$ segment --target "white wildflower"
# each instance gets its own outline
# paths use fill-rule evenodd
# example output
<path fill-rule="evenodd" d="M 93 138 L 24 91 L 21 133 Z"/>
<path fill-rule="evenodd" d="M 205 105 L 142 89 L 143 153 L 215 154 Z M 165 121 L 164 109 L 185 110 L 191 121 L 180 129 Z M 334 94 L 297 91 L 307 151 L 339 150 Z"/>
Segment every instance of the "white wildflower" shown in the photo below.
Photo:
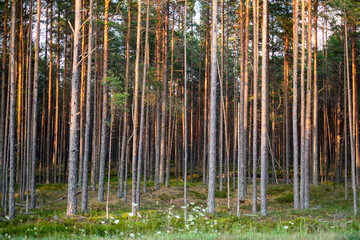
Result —
<path fill-rule="evenodd" d="M 176 215 L 175 218 L 180 219 L 180 216 L 178 215 Z"/>
<path fill-rule="evenodd" d="M 285 229 L 286 229 L 290 228 L 287 226 L 282 227 Z"/>
<path fill-rule="evenodd" d="M 130 233 L 129 236 L 133 238 L 135 237 L 135 234 L 134 233 Z"/>
<path fill-rule="evenodd" d="M 119 222 L 119 220 L 117 219 L 113 222 L 116 224 L 120 223 Z"/>

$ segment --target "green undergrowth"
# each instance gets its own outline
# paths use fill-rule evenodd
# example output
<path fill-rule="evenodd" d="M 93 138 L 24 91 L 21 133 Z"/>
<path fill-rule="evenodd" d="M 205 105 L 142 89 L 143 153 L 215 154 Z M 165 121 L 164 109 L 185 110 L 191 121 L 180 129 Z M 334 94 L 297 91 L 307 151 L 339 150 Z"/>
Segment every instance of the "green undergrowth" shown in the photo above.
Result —
<path fill-rule="evenodd" d="M 215 214 L 207 215 L 206 208 L 207 190 L 199 183 L 192 183 L 188 190 L 187 221 L 185 225 L 184 219 L 183 194 L 180 182 L 171 181 L 169 189 L 162 187 L 159 193 L 152 189 L 150 182 L 148 195 L 144 196 L 141 205 L 141 209 L 136 217 L 131 215 L 131 195 L 128 195 L 128 203 L 124 204 L 121 200 L 112 200 L 109 205 L 110 209 L 110 219 L 105 219 L 105 203 L 97 203 L 95 191 L 90 197 L 89 212 L 71 217 L 66 217 L 66 200 L 55 201 L 66 193 L 67 188 L 66 184 L 59 184 L 39 185 L 38 191 L 42 194 L 45 203 L 28 214 L 24 214 L 24 208 L 17 206 L 17 215 L 12 221 L 0 216 L 0 239 L 107 239 L 111 238 L 122 239 L 144 238 L 149 239 L 327 239 L 360 239 L 360 218 L 353 216 L 351 200 L 352 196 L 350 190 L 348 200 L 344 200 L 344 190 L 342 185 L 328 184 L 316 187 L 311 186 L 311 208 L 306 210 L 293 210 L 292 185 L 269 185 L 267 190 L 268 196 L 268 216 L 264 217 L 251 212 L 251 201 L 247 198 L 241 205 L 241 217 L 236 217 L 236 195 L 233 189 L 231 195 L 231 210 L 226 208 L 227 191 L 216 191 L 217 209 Z M 116 184 L 114 183 L 111 190 L 114 197 L 116 192 Z"/>

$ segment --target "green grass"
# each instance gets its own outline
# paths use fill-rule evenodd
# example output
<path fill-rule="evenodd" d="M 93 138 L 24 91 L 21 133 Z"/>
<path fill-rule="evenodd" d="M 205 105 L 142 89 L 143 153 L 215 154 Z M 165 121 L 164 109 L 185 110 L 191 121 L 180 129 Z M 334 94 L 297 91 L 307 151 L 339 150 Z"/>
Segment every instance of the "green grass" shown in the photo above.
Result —
<path fill-rule="evenodd" d="M 126 203 L 116 197 L 117 181 L 111 181 L 110 219 L 105 219 L 105 203 L 97 203 L 96 198 L 97 192 L 89 192 L 89 212 L 85 214 L 80 213 L 72 218 L 66 218 L 66 199 L 61 201 L 55 201 L 66 194 L 67 184 L 58 184 L 38 185 L 38 208 L 24 215 L 24 208 L 17 206 L 17 215 L 11 222 L 0 216 L 0 239 L 99 239 L 107 239 L 112 238 L 129 239 L 145 237 L 149 239 L 327 239 L 360 239 L 360 218 L 353 216 L 351 191 L 348 200 L 344 200 L 344 190 L 342 185 L 334 184 L 326 184 L 318 187 L 312 186 L 310 191 L 311 201 L 311 208 L 306 210 L 293 210 L 292 185 L 269 185 L 267 190 L 268 196 L 268 218 L 251 212 L 251 185 L 247 197 L 241 205 L 241 215 L 239 219 L 236 215 L 236 191 L 231 190 L 231 208 L 227 210 L 227 191 L 216 191 L 216 213 L 211 215 L 206 213 L 207 192 L 204 185 L 197 182 L 189 184 L 188 195 L 188 222 L 186 227 L 184 222 L 183 199 L 183 182 L 172 180 L 169 188 L 162 186 L 160 191 L 154 191 L 152 182 L 148 182 L 148 193 L 142 195 L 141 210 L 137 216 L 130 216 L 131 206 L 131 192 L 128 193 L 128 202 Z"/>

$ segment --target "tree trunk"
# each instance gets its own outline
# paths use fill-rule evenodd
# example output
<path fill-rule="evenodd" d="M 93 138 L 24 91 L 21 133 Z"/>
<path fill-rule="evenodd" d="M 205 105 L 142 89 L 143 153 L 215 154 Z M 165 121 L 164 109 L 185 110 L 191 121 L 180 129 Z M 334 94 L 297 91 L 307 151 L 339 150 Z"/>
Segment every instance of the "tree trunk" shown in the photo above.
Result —
<path fill-rule="evenodd" d="M 345 43 L 346 65 L 346 76 L 348 101 L 349 117 L 350 142 L 351 150 L 351 170 L 352 174 L 351 178 L 353 193 L 353 200 L 354 214 L 356 217 L 358 211 L 357 206 L 357 201 L 356 180 L 356 175 L 355 148 L 355 137 L 353 121 L 353 114 L 352 97 L 350 86 L 349 66 L 348 51 L 347 30 L 347 21 L 345 17 Z"/>
<path fill-rule="evenodd" d="M 300 122 L 301 128 L 301 135 L 300 164 L 301 168 L 300 189 L 300 208 L 303 209 L 304 207 L 305 175 L 305 151 L 305 117 L 306 119 L 305 112 L 305 105 L 306 101 L 305 96 L 305 0 L 301 0 L 301 17 L 302 23 L 301 30 L 302 28 L 301 38 L 302 36 L 301 45 L 301 124 Z"/>
<path fill-rule="evenodd" d="M 184 179 L 184 207 L 185 205 L 184 212 L 184 220 L 186 223 L 187 219 L 187 177 L 188 155 L 188 133 L 187 106 L 187 0 L 185 0 L 184 13 L 184 101 L 184 133 L 184 137 L 183 135 L 184 141 L 184 175 L 183 173 Z M 215 186 L 213 186 L 214 188 L 215 190 Z"/>
<path fill-rule="evenodd" d="M 104 186 L 106 158 L 107 147 L 106 146 L 107 127 L 108 109 L 107 104 L 108 106 L 108 89 L 106 81 L 107 81 L 108 62 L 108 35 L 109 23 L 108 25 L 109 6 L 110 0 L 105 0 L 104 27 L 104 43 L 103 50 L 104 54 L 103 63 L 103 76 L 102 80 L 103 84 L 103 93 L 102 112 L 101 135 L 100 165 L 99 172 L 99 179 L 98 194 L 97 198 L 98 202 L 104 202 Z"/>
<path fill-rule="evenodd" d="M 123 196 L 124 166 L 124 159 L 125 155 L 127 138 L 128 128 L 128 112 L 124 110 L 123 131 L 122 140 L 120 161 L 119 166 L 119 173 L 120 175 L 118 179 L 118 198 L 122 198 Z M 128 109 L 128 96 L 127 98 L 128 91 L 129 79 L 130 57 L 130 51 L 131 29 L 131 12 L 132 0 L 129 0 L 128 3 L 129 7 L 128 12 L 127 33 L 126 40 L 126 57 L 125 78 L 125 91 L 126 97 L 125 102 L 124 109 Z"/>
<path fill-rule="evenodd" d="M 149 55 L 149 38 L 148 34 L 149 30 L 149 13 L 150 9 L 149 4 L 150 6 L 149 0 L 147 0 L 146 5 L 147 6 L 146 11 L 146 24 L 145 41 L 144 60 L 143 75 L 142 90 L 141 105 L 140 110 L 141 108 L 140 119 L 140 131 L 139 135 L 138 156 L 137 178 L 136 189 L 136 204 L 138 204 L 138 208 L 140 205 L 140 196 L 141 174 L 141 170 L 143 155 L 143 146 L 145 113 L 146 86 L 147 70 L 149 59 L 148 61 Z M 146 152 L 144 152 L 144 155 L 146 155 Z M 144 182 L 145 180 L 145 175 L 144 177 Z"/>
<path fill-rule="evenodd" d="M 31 184 L 30 189 L 31 187 L 31 209 L 36 209 L 36 163 L 37 159 L 36 155 L 37 137 L 37 115 L 38 95 L 39 63 L 39 55 L 40 47 L 39 49 L 40 35 L 40 18 L 41 4 L 41 0 L 37 0 L 37 20 L 35 49 L 34 70 L 33 96 L 32 101 L 32 118 L 31 123 L 32 121 L 31 136 Z"/>
<path fill-rule="evenodd" d="M 5 134 L 5 121 L 6 99 L 6 92 L 7 88 L 6 83 L 6 74 L 7 46 L 8 24 L 8 0 L 5 0 L 4 7 L 4 17 L 3 36 L 2 57 L 2 65 L 1 82 L 1 86 L 0 115 L 0 174 L 2 174 L 2 169 L 3 169 L 5 165 L 4 166 L 5 161 L 4 156 L 6 149 L 4 148 L 5 142 L 4 136 Z M 2 197 L 3 199 L 3 194 Z"/>
<path fill-rule="evenodd" d="M 311 0 L 308 0 L 308 23 L 307 34 L 308 32 L 307 41 L 307 77 L 306 110 L 305 130 L 304 163 L 304 172 L 302 169 L 302 174 L 304 174 L 304 192 L 303 190 L 304 198 L 304 207 L 305 209 L 309 208 L 310 202 L 310 197 L 309 174 L 309 163 L 310 159 L 311 129 L 311 104 L 312 98 L 311 94 L 312 86 L 311 82 L 312 74 L 312 28 L 311 15 L 312 9 Z"/>
<path fill-rule="evenodd" d="M 71 91 L 71 101 L 70 105 L 71 109 L 70 118 L 70 133 L 69 156 L 69 167 L 68 188 L 68 192 L 67 215 L 70 216 L 76 214 L 77 206 L 77 166 L 79 155 L 78 156 L 79 146 L 79 118 L 78 114 L 79 110 L 79 89 L 78 62 L 78 54 L 80 39 L 81 12 L 82 6 L 81 0 L 75 0 L 75 20 L 74 31 L 73 64 L 72 68 Z"/>
<path fill-rule="evenodd" d="M 10 42 L 10 61 L 9 59 L 10 67 L 10 81 L 9 85 L 10 91 L 10 108 L 9 131 L 9 170 L 10 174 L 9 189 L 9 218 L 12 219 L 15 217 L 15 149 L 15 114 L 16 92 L 15 55 L 15 32 L 16 10 L 16 1 L 13 0 L 11 10 L 11 19 Z"/>
<path fill-rule="evenodd" d="M 87 69 L 86 92 L 86 109 L 85 132 L 85 141 L 84 150 L 83 169 L 83 173 L 82 178 L 83 176 L 82 187 L 82 199 L 81 208 L 82 212 L 87 212 L 88 198 L 88 164 L 90 156 L 90 135 L 91 113 L 91 87 L 92 53 L 92 43 L 93 13 L 93 0 L 90 0 L 89 5 L 89 20 L 88 43 Z"/>
<path fill-rule="evenodd" d="M 268 129 L 267 131 L 268 123 L 268 78 L 267 74 L 268 62 L 267 60 L 268 56 L 267 52 L 268 52 L 267 44 L 268 44 L 267 40 L 268 14 L 268 1 L 264 0 L 263 3 L 262 37 L 262 78 L 261 101 L 261 143 L 260 147 L 261 159 L 261 184 L 260 188 L 261 204 L 261 215 L 266 216 L 267 214 L 267 207 L 266 190 L 268 170 L 267 167 L 267 141 Z"/>
<path fill-rule="evenodd" d="M 258 128 L 257 127 L 258 117 L 257 113 L 258 113 L 258 79 L 259 49 L 259 38 L 258 34 L 259 28 L 259 0 L 255 0 L 253 6 L 253 14 L 254 18 L 253 22 L 254 28 L 254 39 L 253 62 L 254 60 L 253 67 L 253 124 L 253 154 L 252 158 L 253 162 L 253 176 L 252 180 L 253 184 L 252 193 L 252 210 L 255 214 L 257 211 L 257 157 L 258 159 L 257 150 L 257 132 Z"/>
<path fill-rule="evenodd" d="M 313 144 L 312 152 L 313 166 L 313 183 L 316 187 L 318 184 L 318 167 L 319 163 L 317 162 L 319 161 L 318 156 L 319 155 L 318 150 L 318 102 L 317 69 L 317 24 L 318 16 L 317 12 L 318 4 L 318 0 L 316 0 L 314 4 L 314 61 L 313 65 L 314 71 L 314 75 L 313 86 L 314 84 L 313 92 L 314 96 L 313 103 L 313 140 L 312 138 Z"/>
<path fill-rule="evenodd" d="M 216 108 L 216 104 L 217 72 L 217 8 L 218 0 L 212 0 L 212 12 L 211 49 L 211 76 L 210 99 L 210 103 L 209 140 L 209 178 L 208 193 L 207 212 L 211 214 L 215 212 L 215 202 L 216 168 Z"/>
<path fill-rule="evenodd" d="M 136 198 L 137 200 L 136 193 L 136 168 L 137 158 L 138 148 L 137 150 L 138 138 L 137 134 L 138 130 L 138 98 L 139 76 L 139 72 L 140 50 L 141 28 L 141 0 L 138 0 L 138 6 L 137 29 L 137 36 L 136 49 L 135 72 L 134 92 L 133 115 L 133 137 L 132 160 L 132 212 L 135 216 L 138 209 Z"/>

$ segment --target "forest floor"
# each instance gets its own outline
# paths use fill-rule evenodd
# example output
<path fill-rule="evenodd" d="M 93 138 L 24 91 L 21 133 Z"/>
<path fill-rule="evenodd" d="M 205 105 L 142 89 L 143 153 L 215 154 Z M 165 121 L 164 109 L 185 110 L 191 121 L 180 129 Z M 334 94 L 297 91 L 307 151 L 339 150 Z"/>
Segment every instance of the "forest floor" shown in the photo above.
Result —
<path fill-rule="evenodd" d="M 169 187 L 162 186 L 158 192 L 153 189 L 153 182 L 147 182 L 147 193 L 141 195 L 141 207 L 138 215 L 131 217 L 131 189 L 128 190 L 127 203 L 117 197 L 117 180 L 113 177 L 111 184 L 109 207 L 110 216 L 108 221 L 105 217 L 106 203 L 97 203 L 97 192 L 89 192 L 89 213 L 76 215 L 70 218 L 66 217 L 66 204 L 67 184 L 50 184 L 37 186 L 38 208 L 25 215 L 24 202 L 17 202 L 17 214 L 14 220 L 8 221 L 4 215 L 0 216 L 0 239 L 30 239 L 34 238 L 47 239 L 131 239 L 135 238 L 156 239 L 327 239 L 360 239 L 360 218 L 353 215 L 352 194 L 350 188 L 348 200 L 344 200 L 344 186 L 330 183 L 316 187 L 311 185 L 311 208 L 307 210 L 293 210 L 293 200 L 292 185 L 269 185 L 267 189 L 268 209 L 268 217 L 264 217 L 251 213 L 251 185 L 248 186 L 248 194 L 246 198 L 241 204 L 241 215 L 239 219 L 236 215 L 237 203 L 236 191 L 231 190 L 231 208 L 227 209 L 227 195 L 226 188 L 221 192 L 216 190 L 216 213 L 210 216 L 206 212 L 207 188 L 200 182 L 188 182 L 188 226 L 184 226 L 183 191 L 183 182 L 172 180 Z M 80 209 L 81 194 L 78 194 L 78 209 Z"/>

